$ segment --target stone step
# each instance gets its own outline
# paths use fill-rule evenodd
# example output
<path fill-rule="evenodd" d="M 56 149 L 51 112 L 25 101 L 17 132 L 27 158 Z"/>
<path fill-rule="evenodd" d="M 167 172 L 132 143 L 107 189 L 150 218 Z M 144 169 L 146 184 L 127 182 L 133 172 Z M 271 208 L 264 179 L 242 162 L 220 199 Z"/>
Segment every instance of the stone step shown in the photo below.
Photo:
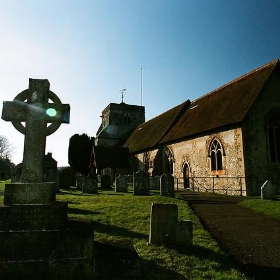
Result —
<path fill-rule="evenodd" d="M 34 204 L 30 205 L 23 205 L 1 206 L 0 209 L 0 231 L 11 231 L 34 230 L 59 230 L 64 229 L 67 218 L 67 203 L 61 202 L 55 202 L 49 205 L 38 205 Z"/>
<path fill-rule="evenodd" d="M 35 230 L 13 231 L 5 231 L 0 232 L 0 252 L 1 260 L 8 263 L 15 262 L 23 262 L 21 263 L 36 261 L 41 261 L 56 262 L 57 260 L 72 259 L 92 259 L 94 250 L 93 246 L 94 242 L 93 230 L 91 222 L 83 222 L 70 220 L 66 225 L 65 230 Z"/>
<path fill-rule="evenodd" d="M 90 279 L 94 279 L 94 266 L 93 259 L 61 259 L 52 262 L 46 261 L 42 261 L 38 260 L 22 262 L 11 262 L 7 263 L 0 260 L 1 279 L 18 280 L 18 279 L 39 280 L 37 279 L 44 280 L 56 279 L 65 280 L 74 280 L 81 279 L 85 280 Z"/>

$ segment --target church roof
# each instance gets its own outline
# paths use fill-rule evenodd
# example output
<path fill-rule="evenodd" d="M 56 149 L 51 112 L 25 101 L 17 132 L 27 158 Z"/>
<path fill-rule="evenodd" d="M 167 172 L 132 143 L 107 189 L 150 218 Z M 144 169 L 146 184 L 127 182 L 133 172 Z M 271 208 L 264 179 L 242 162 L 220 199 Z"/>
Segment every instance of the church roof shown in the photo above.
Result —
<path fill-rule="evenodd" d="M 169 132 L 165 136 L 160 143 L 172 142 L 184 138 L 192 137 L 212 130 L 242 122 L 248 112 L 273 71 L 279 63 L 278 59 L 271 62 L 248 73 L 213 91 L 193 101 L 191 105 L 185 113 Z"/>
<path fill-rule="evenodd" d="M 136 128 L 128 139 L 125 143 L 123 147 L 129 147 L 129 152 L 131 153 L 153 148 L 161 141 L 164 136 L 172 127 L 186 110 L 189 106 L 191 102 L 188 100 L 181 104 L 150 120 L 140 125 Z"/>
<path fill-rule="evenodd" d="M 152 119 L 149 121 L 138 126 L 126 142 L 124 146 L 129 147 L 130 153 L 138 152 L 151 149 L 159 144 L 170 143 L 177 141 L 181 139 L 185 139 L 224 127 L 236 124 L 241 123 L 265 85 L 268 79 L 279 64 L 279 60 L 277 59 L 248 73 L 203 96 L 190 103 L 189 100 Z"/>

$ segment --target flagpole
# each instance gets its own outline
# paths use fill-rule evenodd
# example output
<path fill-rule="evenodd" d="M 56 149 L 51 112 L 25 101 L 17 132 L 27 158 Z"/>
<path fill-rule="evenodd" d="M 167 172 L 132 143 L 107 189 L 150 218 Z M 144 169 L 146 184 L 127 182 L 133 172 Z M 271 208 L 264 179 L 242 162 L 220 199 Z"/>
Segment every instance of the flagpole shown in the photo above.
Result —
<path fill-rule="evenodd" d="M 143 69 L 141 66 L 140 79 L 140 100 L 141 98 L 140 102 L 141 100 L 141 106 L 143 106 Z"/>

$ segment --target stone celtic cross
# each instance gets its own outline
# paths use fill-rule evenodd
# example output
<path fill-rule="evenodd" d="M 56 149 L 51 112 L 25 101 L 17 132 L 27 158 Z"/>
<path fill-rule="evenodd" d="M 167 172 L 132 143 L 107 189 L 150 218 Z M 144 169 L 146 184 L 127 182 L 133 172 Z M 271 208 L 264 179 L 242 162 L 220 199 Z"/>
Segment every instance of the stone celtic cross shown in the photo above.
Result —
<path fill-rule="evenodd" d="M 61 123 L 69 123 L 70 109 L 69 104 L 62 104 L 59 98 L 49 89 L 50 87 L 49 81 L 45 79 L 29 79 L 29 88 L 18 94 L 13 101 L 3 101 L 2 119 L 6 121 L 11 121 L 14 126 L 17 130 L 25 135 L 24 146 L 23 163 L 22 176 L 21 181 L 26 183 L 31 182 L 43 183 L 44 171 L 44 161 L 46 141 L 46 137 L 56 131 L 60 127 Z M 21 123 L 25 121 L 25 126 Z"/>

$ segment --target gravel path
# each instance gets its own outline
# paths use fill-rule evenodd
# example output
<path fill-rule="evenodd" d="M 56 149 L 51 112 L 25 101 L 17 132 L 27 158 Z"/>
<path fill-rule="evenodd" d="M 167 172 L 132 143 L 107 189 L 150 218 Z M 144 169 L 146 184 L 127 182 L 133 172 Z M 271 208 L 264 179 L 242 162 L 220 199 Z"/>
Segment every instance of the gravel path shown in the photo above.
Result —
<path fill-rule="evenodd" d="M 193 210 L 200 219 L 207 229 L 218 241 L 221 246 L 238 264 L 246 275 L 255 279 L 280 279 L 280 220 L 256 213 L 248 209 L 236 205 L 243 197 L 220 196 L 213 194 L 206 194 L 187 191 L 182 191 L 181 195 L 189 204 Z"/>

